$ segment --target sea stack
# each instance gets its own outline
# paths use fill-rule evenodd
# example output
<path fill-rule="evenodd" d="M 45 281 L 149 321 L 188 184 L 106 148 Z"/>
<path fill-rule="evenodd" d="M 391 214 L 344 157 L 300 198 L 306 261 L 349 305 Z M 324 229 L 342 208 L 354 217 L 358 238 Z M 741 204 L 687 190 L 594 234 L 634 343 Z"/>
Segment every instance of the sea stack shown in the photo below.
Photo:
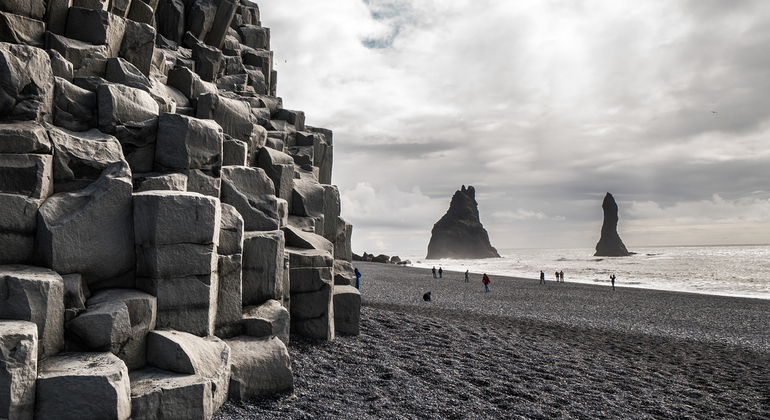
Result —
<path fill-rule="evenodd" d="M 477 201 L 475 199 L 475 189 L 471 185 L 467 188 L 463 185 L 453 196 L 448 210 L 444 216 L 434 225 L 426 259 L 454 258 L 459 259 L 497 258 L 501 257 L 495 248 L 491 246 L 487 232 L 480 221 Z"/>
<path fill-rule="evenodd" d="M 603 201 L 602 206 L 604 217 L 600 239 L 596 246 L 596 252 L 593 256 L 628 256 L 632 254 L 626 248 L 617 232 L 618 216 L 618 207 L 612 195 L 608 192 Z"/>

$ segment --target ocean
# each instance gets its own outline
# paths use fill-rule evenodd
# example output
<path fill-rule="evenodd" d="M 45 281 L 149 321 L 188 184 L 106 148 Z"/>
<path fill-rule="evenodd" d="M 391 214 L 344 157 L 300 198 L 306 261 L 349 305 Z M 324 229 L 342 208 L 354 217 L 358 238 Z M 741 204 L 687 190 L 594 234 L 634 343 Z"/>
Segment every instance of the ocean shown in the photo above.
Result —
<path fill-rule="evenodd" d="M 748 246 L 692 246 L 670 247 L 645 247 L 628 249 L 637 254 L 627 257 L 593 257 L 594 249 L 510 249 L 498 250 L 502 258 L 467 260 L 446 259 L 436 260 L 425 260 L 426 251 L 396 251 L 385 255 L 397 255 L 403 260 L 411 260 L 412 266 L 421 268 L 441 267 L 446 271 L 464 272 L 468 270 L 474 274 L 486 273 L 491 276 L 498 275 L 539 279 L 540 270 L 544 271 L 548 282 L 555 282 L 554 272 L 563 270 L 565 282 L 600 284 L 610 286 L 610 274 L 616 275 L 616 287 L 631 287 L 766 299 L 770 299 L 770 245 Z"/>

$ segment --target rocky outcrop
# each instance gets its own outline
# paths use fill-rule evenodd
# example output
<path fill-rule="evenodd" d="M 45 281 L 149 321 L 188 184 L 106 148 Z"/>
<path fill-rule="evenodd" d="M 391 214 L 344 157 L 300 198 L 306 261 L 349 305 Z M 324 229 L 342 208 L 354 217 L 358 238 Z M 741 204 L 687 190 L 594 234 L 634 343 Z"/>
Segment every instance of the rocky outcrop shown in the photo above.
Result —
<path fill-rule="evenodd" d="M 475 198 L 475 190 L 472 185 L 467 188 L 463 185 L 453 196 L 446 214 L 435 224 L 432 230 L 426 259 L 454 258 L 461 259 L 500 258 L 500 256 L 495 248 L 491 246 L 488 234 L 481 223 L 479 217 L 478 204 Z"/>
<path fill-rule="evenodd" d="M 294 389 L 288 348 L 291 333 L 332 341 L 335 329 L 351 334 L 359 333 L 360 295 L 349 287 L 334 289 L 335 277 L 350 284 L 352 226 L 340 217 L 340 191 L 331 184 L 332 131 L 305 125 L 305 112 L 286 109 L 277 95 L 269 29 L 261 27 L 258 5 L 245 0 L 0 0 L 0 419 L 107 419 L 209 419 L 228 396 L 241 399 Z"/>
<path fill-rule="evenodd" d="M 608 192 L 603 200 L 602 207 L 604 215 L 600 239 L 596 246 L 596 252 L 593 256 L 628 256 L 634 254 L 627 250 L 620 237 L 617 232 L 618 216 L 618 207 L 612 195 Z"/>

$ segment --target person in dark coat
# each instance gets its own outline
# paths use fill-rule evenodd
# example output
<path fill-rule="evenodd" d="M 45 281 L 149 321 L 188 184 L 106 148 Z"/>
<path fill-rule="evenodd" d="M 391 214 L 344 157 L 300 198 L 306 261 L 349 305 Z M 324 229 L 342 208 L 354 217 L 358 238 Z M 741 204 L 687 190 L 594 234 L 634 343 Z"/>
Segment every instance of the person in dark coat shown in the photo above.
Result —
<path fill-rule="evenodd" d="M 360 279 L 362 276 L 362 275 L 358 269 L 359 268 L 355 268 L 354 271 L 356 278 L 356 283 L 355 287 L 360 290 Z"/>
<path fill-rule="evenodd" d="M 443 278 L 443 270 L 440 266 L 438 272 L 439 275 L 439 278 Z"/>
<path fill-rule="evenodd" d="M 491 282 L 489 276 L 485 273 L 484 273 L 482 278 L 482 282 L 484 285 L 486 290 L 484 291 L 488 292 L 490 291 L 490 287 L 489 286 Z"/>
<path fill-rule="evenodd" d="M 427 302 L 430 302 L 431 300 L 431 292 L 429 291 L 423 295 L 423 300 Z"/>
<path fill-rule="evenodd" d="M 437 278 L 437 272 L 435 266 L 432 269 L 432 273 L 434 278 Z"/>
<path fill-rule="evenodd" d="M 540 276 L 540 284 L 545 284 L 545 275 L 543 271 L 541 269 Z"/>
<path fill-rule="evenodd" d="M 468 283 L 469 281 L 469 270 L 466 270 L 465 275 L 465 282 Z"/>

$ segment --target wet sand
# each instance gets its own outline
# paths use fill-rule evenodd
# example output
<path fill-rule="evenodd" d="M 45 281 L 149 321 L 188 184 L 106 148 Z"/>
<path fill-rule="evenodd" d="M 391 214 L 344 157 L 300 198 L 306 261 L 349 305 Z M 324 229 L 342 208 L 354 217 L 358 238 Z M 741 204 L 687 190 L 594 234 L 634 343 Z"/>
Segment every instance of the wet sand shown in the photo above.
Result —
<path fill-rule="evenodd" d="M 444 279 L 433 279 L 429 270 L 371 263 L 356 263 L 363 274 L 361 336 L 341 336 L 329 343 L 293 337 L 290 350 L 295 378 L 295 392 L 242 402 L 230 401 L 215 415 L 214 419 L 299 418 L 586 418 L 770 418 L 770 301 L 617 287 L 615 291 L 606 286 L 549 282 L 539 286 L 538 280 L 492 277 L 491 292 L 486 294 L 479 274 L 465 284 L 462 273 L 444 272 Z M 434 300 L 423 303 L 422 294 L 430 290 Z"/>

